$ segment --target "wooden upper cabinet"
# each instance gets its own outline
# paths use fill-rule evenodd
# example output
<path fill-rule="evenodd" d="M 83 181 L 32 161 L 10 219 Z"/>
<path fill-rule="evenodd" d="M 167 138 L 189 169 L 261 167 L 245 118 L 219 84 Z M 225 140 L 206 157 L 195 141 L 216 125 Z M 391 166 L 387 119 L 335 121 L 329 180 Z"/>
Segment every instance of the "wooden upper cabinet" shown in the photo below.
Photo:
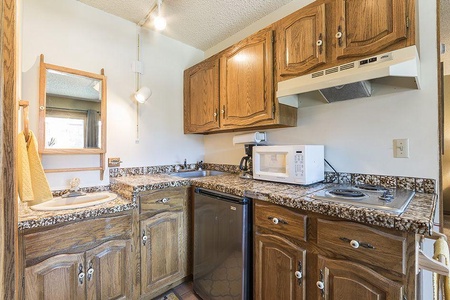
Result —
<path fill-rule="evenodd" d="M 102 299 L 131 299 L 131 270 L 130 266 L 131 254 L 131 240 L 112 240 L 86 252 L 86 273 L 87 295 L 87 300 Z"/>
<path fill-rule="evenodd" d="M 221 56 L 220 65 L 220 111 L 221 127 L 227 129 L 253 126 L 264 121 L 273 119 L 272 113 L 274 109 L 273 80 L 273 32 L 271 28 L 267 28 L 251 36 L 236 44 Z"/>
<path fill-rule="evenodd" d="M 407 17 L 408 8 L 407 4 L 411 1 L 403 0 L 335 0 L 335 6 L 336 24 L 334 30 L 335 34 L 336 54 L 336 58 L 357 57 L 361 57 L 371 55 L 408 38 Z"/>
<path fill-rule="evenodd" d="M 277 25 L 277 41 L 276 45 L 277 49 L 277 61 L 278 73 L 280 77 L 301 74 L 309 70 L 326 63 L 326 41 L 325 4 L 315 6 L 302 9 L 281 20 Z"/>
<path fill-rule="evenodd" d="M 64 254 L 51 257 L 35 265 L 25 268 L 24 274 L 25 280 L 25 299 L 46 300 L 56 300 L 63 299 L 78 300 L 85 299 L 85 285 L 84 278 L 78 279 L 80 273 L 84 273 L 84 253 L 76 254 Z"/>
<path fill-rule="evenodd" d="M 219 112 L 219 59 L 215 58 L 207 60 L 184 71 L 184 133 L 207 132 L 219 128 L 219 120 L 218 116 Z"/>
<path fill-rule="evenodd" d="M 320 272 L 317 285 L 319 288 L 319 282 L 323 283 L 323 289 L 319 292 L 318 299 L 375 299 L 396 300 L 401 299 L 402 293 L 402 285 L 385 277 L 370 269 L 361 265 L 344 260 L 335 260 L 329 259 L 319 256 L 318 260 Z"/>

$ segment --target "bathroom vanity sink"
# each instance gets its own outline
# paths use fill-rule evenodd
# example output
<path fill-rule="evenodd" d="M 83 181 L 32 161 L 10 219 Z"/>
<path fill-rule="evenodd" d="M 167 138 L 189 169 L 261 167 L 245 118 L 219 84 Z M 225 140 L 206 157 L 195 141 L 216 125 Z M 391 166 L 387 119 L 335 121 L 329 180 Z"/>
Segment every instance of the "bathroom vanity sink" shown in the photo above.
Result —
<path fill-rule="evenodd" d="M 96 193 L 89 193 L 85 195 L 74 197 L 66 197 L 68 198 L 58 197 L 54 198 L 46 202 L 29 207 L 33 210 L 42 211 L 63 210 L 74 209 L 92 206 L 105 203 L 113 200 L 117 198 L 117 194 L 110 192 L 98 192 Z"/>
<path fill-rule="evenodd" d="M 202 177 L 213 176 L 225 174 L 227 173 L 225 172 L 210 170 L 197 170 L 195 171 L 182 171 L 178 172 L 170 173 L 170 175 L 179 177 L 188 178 L 195 178 Z"/>

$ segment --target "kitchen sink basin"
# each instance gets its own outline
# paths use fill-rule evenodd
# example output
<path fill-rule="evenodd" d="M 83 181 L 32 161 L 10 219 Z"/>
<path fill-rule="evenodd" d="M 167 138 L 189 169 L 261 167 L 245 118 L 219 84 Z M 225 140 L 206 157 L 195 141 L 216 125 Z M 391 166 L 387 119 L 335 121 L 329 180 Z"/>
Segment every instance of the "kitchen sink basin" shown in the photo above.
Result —
<path fill-rule="evenodd" d="M 99 192 L 95 193 L 89 193 L 85 195 L 73 197 L 66 197 L 68 198 L 61 197 L 57 197 L 43 203 L 38 204 L 30 207 L 32 210 L 41 211 L 66 210 L 70 209 L 74 209 L 92 206 L 105 203 L 113 200 L 117 198 L 117 195 L 111 192 Z"/>
<path fill-rule="evenodd" d="M 179 177 L 188 178 L 196 178 L 201 177 L 214 176 L 224 174 L 226 174 L 226 172 L 223 172 L 211 170 L 198 170 L 196 171 L 182 171 L 178 172 L 170 173 L 170 175 Z"/>

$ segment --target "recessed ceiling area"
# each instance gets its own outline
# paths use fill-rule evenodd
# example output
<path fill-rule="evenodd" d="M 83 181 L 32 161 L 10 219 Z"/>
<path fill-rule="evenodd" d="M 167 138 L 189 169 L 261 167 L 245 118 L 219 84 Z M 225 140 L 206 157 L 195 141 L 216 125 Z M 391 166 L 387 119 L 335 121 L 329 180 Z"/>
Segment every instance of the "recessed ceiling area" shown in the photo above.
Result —
<path fill-rule="evenodd" d="M 265 16 L 292 1 L 293 0 L 243 0 L 239 1 L 233 0 L 191 0 L 187 1 L 173 0 L 164 0 L 161 6 L 161 11 L 163 15 L 167 20 L 167 28 L 161 33 L 169 37 L 204 51 L 212 47 Z M 150 11 L 156 6 L 156 0 L 135 0 L 131 1 L 123 0 L 79 0 L 81 2 L 130 21 L 137 24 L 146 18 Z M 149 18 L 143 27 L 152 28 L 151 22 L 153 18 Z"/>

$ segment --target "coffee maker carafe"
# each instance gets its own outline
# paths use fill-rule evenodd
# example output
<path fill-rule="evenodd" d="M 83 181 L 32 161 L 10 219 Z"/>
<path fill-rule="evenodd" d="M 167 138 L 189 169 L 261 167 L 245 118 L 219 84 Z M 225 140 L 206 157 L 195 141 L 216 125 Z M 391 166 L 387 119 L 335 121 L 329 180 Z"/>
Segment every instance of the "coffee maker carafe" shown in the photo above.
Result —
<path fill-rule="evenodd" d="M 239 167 L 242 172 L 243 173 L 239 176 L 242 178 L 251 178 L 253 177 L 252 154 L 254 144 L 246 144 L 244 145 L 245 149 L 245 152 L 246 156 L 242 157 Z"/>

